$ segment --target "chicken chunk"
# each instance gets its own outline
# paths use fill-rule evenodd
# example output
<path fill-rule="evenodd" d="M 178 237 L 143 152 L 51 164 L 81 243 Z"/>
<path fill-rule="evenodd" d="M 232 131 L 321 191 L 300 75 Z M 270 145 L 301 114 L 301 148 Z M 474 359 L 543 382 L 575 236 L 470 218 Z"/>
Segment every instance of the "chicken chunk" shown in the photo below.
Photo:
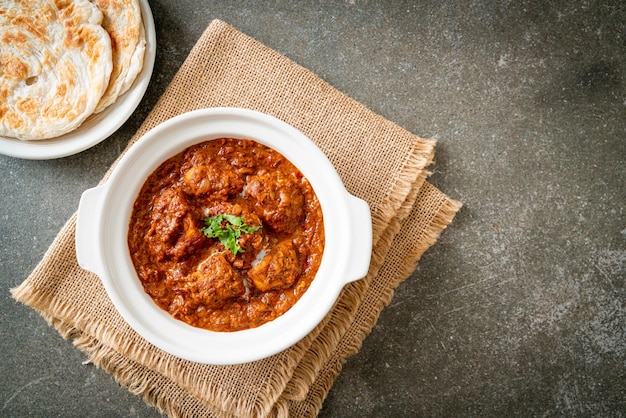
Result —
<path fill-rule="evenodd" d="M 192 213 L 189 204 L 181 192 L 172 188 L 164 189 L 155 200 L 153 205 L 151 225 L 147 238 L 151 254 L 158 260 L 162 260 L 169 256 L 179 258 L 189 253 L 204 241 L 205 237 L 199 230 L 198 223 Z"/>
<path fill-rule="evenodd" d="M 255 287 L 262 292 L 287 288 L 294 284 L 301 273 L 302 269 L 295 246 L 290 240 L 286 240 L 279 243 L 257 264 L 248 270 L 248 276 L 252 281 Z"/>
<path fill-rule="evenodd" d="M 249 177 L 247 185 L 246 192 L 256 200 L 255 210 L 260 217 L 273 229 L 278 232 L 292 232 L 303 218 L 304 212 L 304 197 L 296 179 L 295 179 L 278 171 L 254 175 Z"/>
<path fill-rule="evenodd" d="M 187 306 L 192 307 L 196 307 L 202 305 L 211 308 L 218 308 L 222 306 L 230 299 L 244 295 L 246 291 L 245 284 L 238 274 L 223 256 L 220 252 L 211 255 L 199 265 L 198 270 L 188 276 L 187 281 L 182 287 L 183 298 Z"/>
<path fill-rule="evenodd" d="M 205 196 L 212 195 L 218 197 L 224 197 L 237 194 L 243 189 L 244 183 L 236 174 L 231 171 L 222 169 L 218 164 L 211 164 L 194 166 L 187 170 L 184 175 L 185 191 L 190 194 L 200 196 Z"/>
<path fill-rule="evenodd" d="M 174 246 L 168 250 L 168 254 L 174 258 L 179 259 L 191 254 L 197 249 L 203 246 L 208 241 L 201 231 L 201 223 L 196 216 L 195 216 L 190 212 L 183 218 L 183 231 L 179 236 Z"/>

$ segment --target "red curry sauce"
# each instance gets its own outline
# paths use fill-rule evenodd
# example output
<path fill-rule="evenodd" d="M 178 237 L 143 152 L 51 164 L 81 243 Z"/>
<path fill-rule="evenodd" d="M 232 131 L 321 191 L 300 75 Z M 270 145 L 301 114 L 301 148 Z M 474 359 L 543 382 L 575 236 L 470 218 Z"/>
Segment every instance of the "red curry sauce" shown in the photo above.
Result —
<path fill-rule="evenodd" d="M 167 160 L 148 177 L 135 202 L 129 226 L 128 243 L 133 263 L 145 290 L 159 306 L 176 318 L 196 327 L 217 331 L 233 331 L 256 327 L 274 319 L 288 310 L 308 288 L 318 269 L 324 248 L 323 218 L 318 200 L 309 182 L 295 166 L 279 153 L 255 141 L 223 138 L 198 144 Z M 206 226 L 203 220 L 222 214 L 242 217 L 246 225 L 261 228 L 251 233 L 242 233 L 237 244 L 244 250 L 235 254 L 217 238 L 208 238 L 200 229 Z"/>

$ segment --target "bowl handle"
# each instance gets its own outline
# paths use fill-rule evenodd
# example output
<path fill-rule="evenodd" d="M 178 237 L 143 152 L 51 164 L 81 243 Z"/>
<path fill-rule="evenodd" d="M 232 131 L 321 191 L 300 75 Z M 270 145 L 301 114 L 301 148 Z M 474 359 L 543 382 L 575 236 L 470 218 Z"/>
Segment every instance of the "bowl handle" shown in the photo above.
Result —
<path fill-rule="evenodd" d="M 104 187 L 100 186 L 84 191 L 79 202 L 76 231 L 75 240 L 77 261 L 80 267 L 98 275 L 102 272 L 100 256 L 100 238 L 98 228 L 100 221 L 100 202 L 103 195 Z"/>
<path fill-rule="evenodd" d="M 345 283 L 355 281 L 365 277 L 368 271 L 371 258 L 372 248 L 372 220 L 369 206 L 367 202 L 348 193 L 348 202 L 351 234 L 350 241 L 352 248 L 351 254 L 353 254 L 349 261 Z"/>

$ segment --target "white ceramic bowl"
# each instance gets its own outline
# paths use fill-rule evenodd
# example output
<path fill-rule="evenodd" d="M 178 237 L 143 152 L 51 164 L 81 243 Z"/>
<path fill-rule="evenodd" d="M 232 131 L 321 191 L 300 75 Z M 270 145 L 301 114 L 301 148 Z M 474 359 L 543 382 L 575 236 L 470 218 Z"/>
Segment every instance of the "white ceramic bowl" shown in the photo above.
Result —
<path fill-rule="evenodd" d="M 366 202 L 349 194 L 331 163 L 319 148 L 297 129 L 271 116 L 250 110 L 229 108 L 213 108 L 190 112 L 168 120 L 147 133 L 124 155 L 105 184 L 84 192 L 79 203 L 76 239 L 77 256 L 80 266 L 98 275 L 119 312 L 138 333 L 154 345 L 176 356 L 196 362 L 212 364 L 237 364 L 261 359 L 277 353 L 296 343 L 312 330 L 330 310 L 344 285 L 365 276 L 369 267 L 372 245 L 372 228 L 369 207 Z M 214 332 L 192 327 L 172 317 L 157 306 L 145 292 L 134 270 L 127 244 L 127 233 L 133 204 L 146 178 L 164 161 L 196 143 L 223 137 L 251 139 L 275 149 L 291 161 L 307 177 L 319 199 L 324 216 L 325 248 L 318 272 L 310 287 L 289 311 L 274 320 L 256 328 L 233 332 Z"/>
<path fill-rule="evenodd" d="M 156 36 L 153 18 L 148 0 L 139 0 L 146 36 L 146 47 L 143 67 L 130 89 L 102 112 L 90 116 L 75 130 L 55 138 L 43 140 L 22 140 L 0 136 L 0 154 L 26 159 L 37 160 L 60 158 L 79 153 L 101 142 L 115 132 L 130 117 L 141 101 L 149 84 L 153 70 L 156 53 Z"/>

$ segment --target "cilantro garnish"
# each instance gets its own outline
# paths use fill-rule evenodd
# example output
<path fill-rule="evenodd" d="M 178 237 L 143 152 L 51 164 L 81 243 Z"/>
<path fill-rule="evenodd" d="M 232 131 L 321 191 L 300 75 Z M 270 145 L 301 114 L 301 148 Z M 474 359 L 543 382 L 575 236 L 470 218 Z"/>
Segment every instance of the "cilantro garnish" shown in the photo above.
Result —
<path fill-rule="evenodd" d="M 242 233 L 251 234 L 262 228 L 259 226 L 251 226 L 244 223 L 244 218 L 242 217 L 226 214 L 221 214 L 216 216 L 210 217 L 203 220 L 205 227 L 200 229 L 203 234 L 209 238 L 215 238 L 219 239 L 221 243 L 235 255 L 241 252 L 246 252 L 239 245 L 239 240 Z"/>

